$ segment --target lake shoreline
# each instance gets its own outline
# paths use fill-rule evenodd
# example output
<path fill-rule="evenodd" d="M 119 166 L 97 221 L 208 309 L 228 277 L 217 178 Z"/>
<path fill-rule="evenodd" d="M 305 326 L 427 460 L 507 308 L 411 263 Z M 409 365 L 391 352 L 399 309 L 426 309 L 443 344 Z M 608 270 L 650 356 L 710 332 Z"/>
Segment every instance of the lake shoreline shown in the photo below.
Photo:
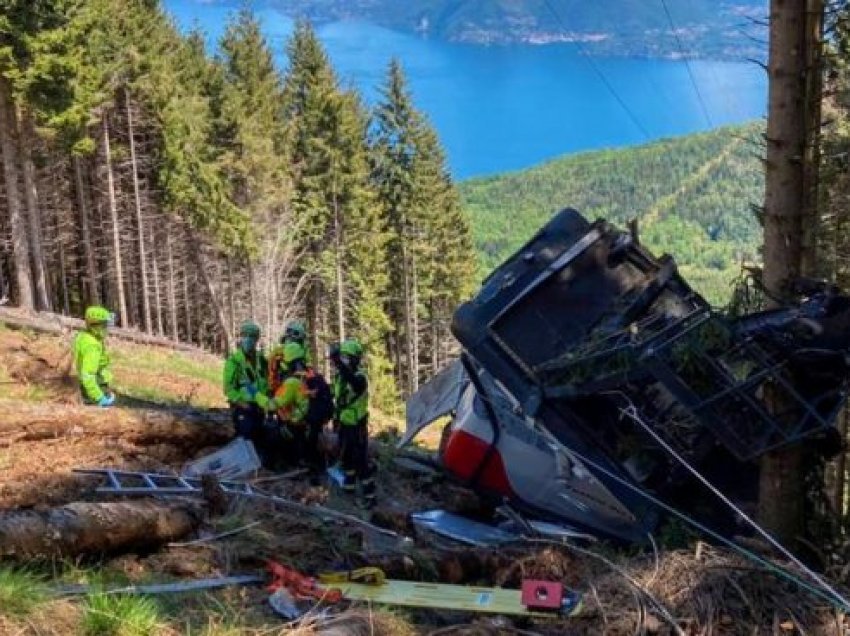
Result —
<path fill-rule="evenodd" d="M 333 64 L 342 85 L 356 88 L 367 108 L 378 102 L 389 61 L 399 59 L 409 80 L 413 102 L 435 127 L 446 153 L 453 178 L 462 180 L 514 171 L 569 154 L 602 149 L 627 147 L 656 140 L 701 132 L 762 117 L 766 107 L 766 79 L 760 67 L 751 63 L 694 59 L 684 60 L 622 55 L 583 55 L 604 42 L 574 42 L 488 45 L 451 42 L 433 37 L 405 33 L 358 20 L 316 22 L 316 31 Z M 165 7 L 184 31 L 198 26 L 205 32 L 208 49 L 213 53 L 229 19 L 235 13 L 232 6 L 199 3 L 195 0 L 164 0 Z M 276 10 L 258 7 L 255 12 L 282 72 L 286 68 L 285 45 L 294 28 L 294 21 Z"/>

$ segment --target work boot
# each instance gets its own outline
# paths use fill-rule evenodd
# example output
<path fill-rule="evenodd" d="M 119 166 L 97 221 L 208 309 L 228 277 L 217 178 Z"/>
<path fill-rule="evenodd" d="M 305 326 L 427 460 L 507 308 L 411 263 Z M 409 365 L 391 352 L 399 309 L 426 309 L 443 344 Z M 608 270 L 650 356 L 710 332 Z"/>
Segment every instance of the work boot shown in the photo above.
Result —
<path fill-rule="evenodd" d="M 362 480 L 361 483 L 360 495 L 358 499 L 358 505 L 362 507 L 370 509 L 375 506 L 377 497 L 376 486 L 374 475 L 374 471 L 371 471 L 369 476 Z"/>
<path fill-rule="evenodd" d="M 342 490 L 349 494 L 355 494 L 357 487 L 357 480 L 356 471 L 352 470 L 346 470 L 344 474 L 344 481 L 342 486 Z"/>

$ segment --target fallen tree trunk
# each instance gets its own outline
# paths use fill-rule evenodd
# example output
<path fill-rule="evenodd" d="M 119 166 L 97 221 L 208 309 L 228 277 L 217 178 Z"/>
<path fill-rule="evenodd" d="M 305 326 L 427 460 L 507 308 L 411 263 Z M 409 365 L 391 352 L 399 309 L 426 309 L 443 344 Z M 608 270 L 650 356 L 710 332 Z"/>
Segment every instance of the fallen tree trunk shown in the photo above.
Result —
<path fill-rule="evenodd" d="M 47 312 L 27 312 L 22 310 L 5 307 L 0 307 L 0 322 L 14 328 L 30 329 L 37 332 L 63 335 L 69 331 L 84 329 L 84 320 Z M 130 329 L 112 327 L 109 331 L 109 336 L 140 344 L 162 347 L 180 351 L 194 352 L 209 355 L 213 355 L 208 351 L 189 344 L 177 342 L 168 338 L 153 336 Z"/>
<path fill-rule="evenodd" d="M 198 502 L 175 502 L 135 501 L 131 502 L 89 503 L 74 503 L 44 511 L 31 510 L 0 512 L 0 556 L 30 557 L 37 556 L 72 556 L 86 554 L 98 554 L 150 548 L 182 538 L 197 528 L 203 518 L 204 506 Z"/>

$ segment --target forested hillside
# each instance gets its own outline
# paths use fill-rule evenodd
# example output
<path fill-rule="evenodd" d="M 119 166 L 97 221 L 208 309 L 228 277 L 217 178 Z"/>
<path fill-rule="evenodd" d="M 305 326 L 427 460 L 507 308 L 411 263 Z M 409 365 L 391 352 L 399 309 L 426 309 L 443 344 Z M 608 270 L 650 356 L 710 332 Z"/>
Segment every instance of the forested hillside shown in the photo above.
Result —
<path fill-rule="evenodd" d="M 470 235 L 436 135 L 412 105 L 400 65 L 390 65 L 379 105 L 370 113 L 356 92 L 342 86 L 309 24 L 301 22 L 287 45 L 288 70 L 282 75 L 254 17 L 247 10 L 234 15 L 213 57 L 206 52 L 202 33 L 180 34 L 157 2 L 145 0 L 1 0 L 0 9 L 0 299 L 23 307 L 80 315 L 88 303 L 103 303 L 117 312 L 119 324 L 220 350 L 228 346 L 240 322 L 252 317 L 262 325 L 267 343 L 278 339 L 287 320 L 307 319 L 315 358 L 322 361 L 327 343 L 356 335 L 364 341 L 379 403 L 391 404 L 446 360 L 448 318 L 459 299 L 467 293 L 472 271 Z"/>
<path fill-rule="evenodd" d="M 515 42 L 538 43 L 573 41 L 585 42 L 589 51 L 602 55 L 653 56 L 676 57 L 682 55 L 679 42 L 687 55 L 739 59 L 764 56 L 765 49 L 759 39 L 753 37 L 761 28 L 751 18 L 763 21 L 767 14 L 767 0 L 690 0 L 686 2 L 667 2 L 666 12 L 661 3 L 642 0 L 606 0 L 602 2 L 578 2 L 574 0 L 418 0 L 412 3 L 387 0 L 269 0 L 268 4 L 284 13 L 295 16 L 305 15 L 315 20 L 365 20 L 391 28 L 461 42 L 500 44 Z M 225 4 L 232 0 L 218 0 Z"/>
<path fill-rule="evenodd" d="M 460 186 L 464 204 L 472 220 L 482 271 L 487 272 L 528 239 L 553 212 L 569 205 L 591 218 L 603 217 L 621 224 L 634 217 L 639 220 L 641 240 L 655 251 L 673 254 L 687 278 L 713 302 L 725 302 L 731 281 L 740 273 L 740 262 L 757 260 L 760 229 L 752 207 L 763 199 L 763 173 L 759 157 L 760 124 L 753 124 L 667 140 L 633 148 L 585 153 L 554 160 L 528 170 L 465 182 Z"/>

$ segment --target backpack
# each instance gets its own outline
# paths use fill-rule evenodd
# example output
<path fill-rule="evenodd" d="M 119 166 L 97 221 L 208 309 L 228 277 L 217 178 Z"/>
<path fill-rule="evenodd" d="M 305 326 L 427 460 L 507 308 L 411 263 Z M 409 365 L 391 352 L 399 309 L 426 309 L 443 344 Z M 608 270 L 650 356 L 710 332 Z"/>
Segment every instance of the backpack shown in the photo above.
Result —
<path fill-rule="evenodd" d="M 308 425 L 319 426 L 323 425 L 332 419 L 334 412 L 334 405 L 331 390 L 323 376 L 314 370 L 310 369 L 305 380 L 305 383 L 310 393 L 309 407 L 306 415 L 305 420 Z"/>

